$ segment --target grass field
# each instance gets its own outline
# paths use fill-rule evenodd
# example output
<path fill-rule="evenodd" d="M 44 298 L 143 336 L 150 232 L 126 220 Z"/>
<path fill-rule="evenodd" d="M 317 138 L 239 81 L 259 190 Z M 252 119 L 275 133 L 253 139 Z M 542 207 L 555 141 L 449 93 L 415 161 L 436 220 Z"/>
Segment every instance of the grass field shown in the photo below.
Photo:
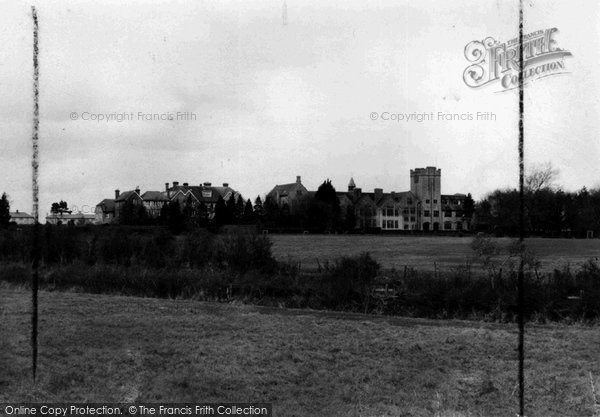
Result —
<path fill-rule="evenodd" d="M 273 253 L 280 260 L 292 259 L 301 263 L 304 268 L 316 268 L 319 262 L 331 261 L 344 255 L 352 255 L 367 251 L 386 268 L 397 268 L 412 267 L 422 270 L 433 270 L 436 266 L 440 269 L 448 269 L 467 262 L 473 258 L 473 252 L 470 247 L 472 236 L 462 237 L 367 235 L 280 235 L 272 234 L 271 238 L 273 242 Z M 562 268 L 568 264 L 575 268 L 589 259 L 600 258 L 600 239 L 555 239 L 531 238 L 526 240 L 527 245 L 535 252 L 541 261 L 541 270 L 549 272 L 556 268 Z M 497 238 L 498 243 L 506 251 L 513 239 L 507 238 Z"/>
<path fill-rule="evenodd" d="M 250 306 L 53 292 L 41 292 L 39 380 L 35 385 L 30 382 L 29 337 L 29 296 L 26 291 L 0 283 L 0 401 L 120 401 L 124 402 L 243 401 L 273 402 L 275 416 L 515 416 L 517 409 L 516 378 L 516 326 L 455 321 L 438 321 L 264 308 Z M 598 327 L 554 326 L 529 326 L 526 340 L 527 416 L 593 416 L 593 403 L 589 374 L 600 384 L 600 333 Z"/>

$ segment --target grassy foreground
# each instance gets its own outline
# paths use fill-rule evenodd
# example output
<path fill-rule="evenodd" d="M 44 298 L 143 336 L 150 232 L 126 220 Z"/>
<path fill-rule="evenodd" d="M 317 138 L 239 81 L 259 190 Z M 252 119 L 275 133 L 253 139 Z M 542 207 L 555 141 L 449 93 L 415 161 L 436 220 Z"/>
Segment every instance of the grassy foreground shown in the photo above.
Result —
<path fill-rule="evenodd" d="M 293 310 L 175 300 L 53 292 L 40 292 L 40 344 L 39 381 L 34 385 L 30 382 L 29 337 L 29 292 L 0 282 L 0 401 L 118 401 L 123 402 L 244 401 L 273 402 L 275 416 L 515 416 L 517 408 L 516 373 L 516 326 L 458 321 L 440 321 Z M 600 387 L 600 328 L 550 325 L 528 327 L 526 365 L 528 416 L 591 416 L 595 414 L 589 372 Z"/>

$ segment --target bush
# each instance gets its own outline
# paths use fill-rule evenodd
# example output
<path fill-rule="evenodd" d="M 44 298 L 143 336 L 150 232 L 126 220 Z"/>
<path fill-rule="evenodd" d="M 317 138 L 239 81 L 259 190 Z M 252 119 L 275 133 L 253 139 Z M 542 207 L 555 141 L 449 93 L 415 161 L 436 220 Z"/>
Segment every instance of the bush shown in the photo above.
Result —
<path fill-rule="evenodd" d="M 354 257 L 343 257 L 331 265 L 326 265 L 322 280 L 322 285 L 324 292 L 326 305 L 335 308 L 341 308 L 345 309 L 360 306 L 366 306 L 372 285 L 380 269 L 380 265 L 371 257 L 369 253 L 365 253 Z"/>

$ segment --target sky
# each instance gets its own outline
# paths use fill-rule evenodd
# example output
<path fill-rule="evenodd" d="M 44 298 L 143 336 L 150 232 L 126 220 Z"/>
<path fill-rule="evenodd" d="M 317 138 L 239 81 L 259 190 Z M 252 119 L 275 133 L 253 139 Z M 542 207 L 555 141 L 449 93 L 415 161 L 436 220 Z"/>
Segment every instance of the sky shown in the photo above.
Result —
<path fill-rule="evenodd" d="M 0 135 L 0 191 L 9 194 L 11 209 L 31 212 L 31 144 L 33 104 L 31 3 L 37 6 L 40 30 L 40 217 L 45 216 L 53 201 L 66 200 L 71 207 L 90 213 L 101 199 L 114 197 L 114 189 L 164 190 L 165 182 L 229 184 L 249 199 L 266 193 L 276 184 L 294 182 L 298 174 L 306 187 L 313 190 L 328 177 L 338 190 L 345 190 L 351 175 L 364 192 L 383 187 L 385 192 L 409 190 L 409 169 L 428 166 L 442 168 L 442 193 L 471 193 L 477 200 L 493 189 L 518 186 L 518 90 L 502 91 L 498 83 L 474 89 L 464 84 L 463 73 L 469 64 L 464 53 L 467 43 L 491 37 L 502 42 L 518 37 L 518 1 L 333 1 L 325 0 L 190 1 L 46 1 L 42 2 L 0 1 Z M 525 158 L 528 165 L 550 161 L 560 172 L 558 183 L 567 191 L 600 186 L 600 151 L 597 138 L 600 125 L 600 79 L 596 73 L 600 55 L 600 3 L 582 0 L 525 1 L 525 33 L 556 27 L 555 42 L 573 56 L 564 60 L 567 73 L 531 81 L 525 88 Z M 438 113 L 476 116 L 477 112 L 494 113 L 494 120 L 437 120 Z M 396 114 L 434 113 L 434 120 L 391 120 Z M 147 120 L 148 115 L 158 115 L 159 120 Z"/>

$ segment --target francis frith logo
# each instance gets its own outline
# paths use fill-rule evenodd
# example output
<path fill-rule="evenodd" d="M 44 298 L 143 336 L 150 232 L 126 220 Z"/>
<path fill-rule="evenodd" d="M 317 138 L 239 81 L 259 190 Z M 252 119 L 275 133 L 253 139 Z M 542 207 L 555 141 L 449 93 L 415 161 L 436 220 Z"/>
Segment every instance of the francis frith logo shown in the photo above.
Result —
<path fill-rule="evenodd" d="M 463 77 L 465 84 L 472 88 L 478 88 L 498 82 L 502 88 L 498 91 L 507 91 L 518 87 L 519 55 L 519 39 L 515 38 L 502 43 L 491 37 L 488 37 L 481 41 L 473 41 L 467 44 L 464 50 L 465 57 L 471 64 L 464 70 Z M 572 56 L 571 52 L 558 47 L 555 37 L 558 31 L 557 27 L 533 32 L 523 36 L 523 73 L 524 83 L 549 76 L 567 73 L 565 62 L 565 58 Z"/>

